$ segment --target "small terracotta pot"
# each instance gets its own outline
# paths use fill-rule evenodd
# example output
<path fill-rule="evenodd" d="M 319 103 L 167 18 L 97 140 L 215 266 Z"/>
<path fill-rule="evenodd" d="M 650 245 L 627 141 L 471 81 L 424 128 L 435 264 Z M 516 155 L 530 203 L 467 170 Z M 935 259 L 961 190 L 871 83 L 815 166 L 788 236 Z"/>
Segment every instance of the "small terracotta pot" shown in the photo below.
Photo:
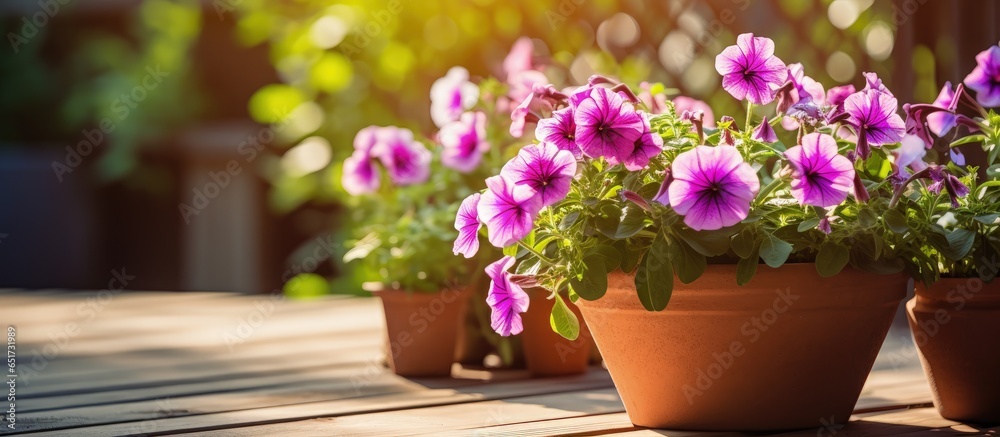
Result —
<path fill-rule="evenodd" d="M 909 322 L 922 364 L 932 389 L 934 403 L 942 417 L 952 420 L 995 424 L 1000 422 L 1000 282 L 985 284 L 977 278 L 945 278 L 928 287 L 918 282 L 915 286 L 915 297 L 906 303 Z"/>
<path fill-rule="evenodd" d="M 524 327 L 522 342 L 528 370 L 535 376 L 554 376 L 580 374 L 587 371 L 590 359 L 591 343 L 591 334 L 578 307 L 568 300 L 564 300 L 575 315 L 580 319 L 581 329 L 579 337 L 573 341 L 568 340 L 552 330 L 550 323 L 550 315 L 555 302 L 547 298 L 550 293 L 545 289 L 527 289 L 530 299 L 528 311 L 522 316 Z"/>
<path fill-rule="evenodd" d="M 387 334 L 386 341 L 390 367 L 397 375 L 412 377 L 439 376 L 450 376 L 455 357 L 458 332 L 464 319 L 469 294 L 463 289 L 447 289 L 437 293 L 413 293 L 394 290 L 375 292 L 382 302 L 386 320 Z"/>
<path fill-rule="evenodd" d="M 833 278 L 820 278 L 813 264 L 787 264 L 775 270 L 761 264 L 755 276 L 745 287 L 736 286 L 736 265 L 709 265 L 702 277 L 686 286 L 676 280 L 669 306 L 662 312 L 645 311 L 636 294 L 633 275 L 610 273 L 608 293 L 600 300 L 578 302 L 634 425 L 670 429 L 769 431 L 818 427 L 848 421 L 900 302 L 905 298 L 908 279 L 902 274 L 881 276 L 848 268 Z"/>

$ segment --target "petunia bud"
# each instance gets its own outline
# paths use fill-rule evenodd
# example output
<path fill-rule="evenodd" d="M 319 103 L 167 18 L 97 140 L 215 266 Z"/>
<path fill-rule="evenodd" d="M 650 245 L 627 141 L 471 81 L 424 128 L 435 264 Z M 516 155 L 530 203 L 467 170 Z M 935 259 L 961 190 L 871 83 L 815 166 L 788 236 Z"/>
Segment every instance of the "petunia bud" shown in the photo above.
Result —
<path fill-rule="evenodd" d="M 635 204 L 643 209 L 647 211 L 651 211 L 652 209 L 648 202 L 644 199 L 637 193 L 627 190 L 622 190 L 621 194 L 623 198 Z"/>
<path fill-rule="evenodd" d="M 783 114 L 797 101 L 796 94 L 797 94 L 794 82 L 790 81 L 786 81 L 781 87 L 777 89 L 775 98 L 777 101 L 776 112 L 779 114 Z"/>
<path fill-rule="evenodd" d="M 777 135 L 771 126 L 765 118 L 761 123 L 755 131 L 754 130 L 753 137 L 755 139 L 761 141 L 765 143 L 774 143 L 778 141 Z"/>

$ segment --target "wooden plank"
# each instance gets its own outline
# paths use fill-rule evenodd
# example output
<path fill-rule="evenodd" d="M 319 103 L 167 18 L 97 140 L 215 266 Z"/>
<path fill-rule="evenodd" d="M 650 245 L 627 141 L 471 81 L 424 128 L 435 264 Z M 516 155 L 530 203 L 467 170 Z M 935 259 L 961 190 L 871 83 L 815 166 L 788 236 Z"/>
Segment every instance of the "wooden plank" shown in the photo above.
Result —
<path fill-rule="evenodd" d="M 306 403 L 192 416 L 155 418 L 155 412 L 149 412 L 152 419 L 139 422 L 120 423 L 64 430 L 46 431 L 39 435 L 99 436 L 137 433 L 164 434 L 242 427 L 326 417 L 331 417 L 445 405 L 454 405 L 474 402 L 613 387 L 609 376 L 605 371 L 593 370 L 584 375 L 560 378 L 523 380 L 452 389 L 429 389 L 416 392 L 370 397 Z"/>
<path fill-rule="evenodd" d="M 27 398 L 31 393 L 51 391 L 53 387 L 62 388 L 83 382 L 90 384 L 81 387 L 99 387 L 112 384 L 121 384 L 123 379 L 134 377 L 142 381 L 173 381 L 192 378 L 223 377 L 229 373 L 244 373 L 254 371 L 281 371 L 291 364 L 300 365 L 332 362 L 323 357 L 331 357 L 342 350 L 352 348 L 363 348 L 372 350 L 372 360 L 380 359 L 382 334 L 371 330 L 338 333 L 333 338 L 327 333 L 320 333 L 284 341 L 277 345 L 270 343 L 250 343 L 229 353 L 220 351 L 180 353 L 174 350 L 144 350 L 127 353 L 115 354 L 113 361 L 99 355 L 73 360 L 73 366 L 47 372 L 29 384 L 31 388 L 26 394 Z M 192 355 L 197 356 L 197 360 L 192 360 Z"/>
<path fill-rule="evenodd" d="M 186 377 L 178 379 L 147 381 L 132 379 L 124 379 L 116 384 L 92 387 L 85 380 L 65 387 L 55 387 L 53 391 L 20 398 L 19 409 L 26 412 L 90 405 L 199 394 L 271 387 L 311 378 L 313 372 L 322 372 L 328 369 L 351 369 L 352 374 L 358 374 L 373 369 L 381 370 L 381 358 L 371 350 L 359 349 L 346 349 L 334 356 L 306 355 L 300 360 L 287 361 L 279 369 L 273 362 L 259 361 L 259 368 L 239 373 L 233 373 L 224 368 L 212 369 L 213 373 L 203 372 L 196 378 Z"/>
<path fill-rule="evenodd" d="M 571 418 L 581 418 L 589 415 L 623 412 L 624 407 L 613 387 L 554 394 L 547 394 L 479 402 L 364 414 L 258 426 L 211 432 L 214 436 L 234 436 L 245 435 L 249 431 L 261 435 L 301 436 L 306 435 L 369 436 L 402 436 L 426 434 L 432 429 L 434 436 L 449 431 L 467 435 L 498 425 L 526 423 Z"/>
<path fill-rule="evenodd" d="M 483 380 L 441 378 L 433 380 L 408 380 L 397 376 L 385 369 L 355 366 L 343 368 L 328 368 L 301 374 L 278 374 L 256 379 L 242 387 L 219 387 L 218 383 L 199 384 L 191 388 L 204 392 L 196 395 L 187 394 L 182 387 L 180 396 L 164 391 L 144 400 L 60 409 L 51 411 L 27 412 L 19 415 L 19 429 L 27 430 L 62 429 L 125 422 L 138 422 L 165 417 L 177 417 L 336 400 L 402 393 L 414 393 L 426 390 L 430 387 L 441 389 L 475 386 L 485 384 Z"/>

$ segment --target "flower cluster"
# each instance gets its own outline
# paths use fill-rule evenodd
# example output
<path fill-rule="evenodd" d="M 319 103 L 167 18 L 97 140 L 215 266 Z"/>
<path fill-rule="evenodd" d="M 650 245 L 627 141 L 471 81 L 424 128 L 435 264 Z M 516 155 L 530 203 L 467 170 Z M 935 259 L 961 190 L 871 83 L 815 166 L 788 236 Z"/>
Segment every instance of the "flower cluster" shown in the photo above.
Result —
<path fill-rule="evenodd" d="M 424 183 L 428 179 L 431 153 L 423 144 L 415 140 L 412 131 L 392 126 L 388 127 L 371 126 L 359 131 L 354 140 L 354 151 L 350 157 L 345 160 L 342 181 L 345 191 L 353 195 L 359 195 L 373 192 L 379 189 L 381 179 L 377 162 L 385 169 L 393 183 L 402 186 Z"/>
<path fill-rule="evenodd" d="M 826 90 L 797 64 L 787 65 L 776 56 L 773 41 L 745 33 L 715 58 L 723 89 L 748 106 L 744 126 L 728 115 L 715 120 L 709 106 L 682 96 L 669 101 L 660 88 L 643 82 L 637 92 L 611 79 L 596 75 L 580 88 L 562 89 L 536 82 L 512 114 L 511 134 L 518 138 L 529 123 L 535 123 L 535 144 L 527 145 L 495 175 L 486 179 L 487 188 L 466 198 L 456 219 L 455 251 L 471 257 L 479 248 L 478 238 L 483 228 L 490 244 L 504 250 L 505 257 L 486 268 L 493 283 L 488 301 L 493 309 L 493 329 L 505 336 L 521 332 L 520 314 L 528 306 L 520 284 L 530 283 L 551 290 L 555 298 L 598 299 L 606 292 L 606 273 L 618 269 L 634 275 L 638 297 L 648 310 L 663 310 L 675 277 L 686 284 L 702 274 L 708 259 L 738 264 L 737 284 L 746 284 L 761 262 L 774 268 L 791 261 L 814 262 L 820 275 L 835 275 L 846 266 L 884 272 L 918 269 L 919 248 L 888 228 L 899 224 L 882 219 L 907 191 L 907 179 L 924 176 L 935 179 L 930 188 L 958 200 L 969 191 L 949 168 L 920 164 L 925 141 L 918 135 L 921 125 L 937 132 L 962 121 L 949 100 L 943 110 L 911 112 L 922 108 L 911 104 L 904 123 L 896 98 L 875 73 L 864 73 L 865 86 L 857 91 L 852 84 Z M 755 122 L 754 105 L 765 105 L 776 101 L 775 113 Z M 772 127 L 779 124 L 795 133 L 790 148 Z"/>

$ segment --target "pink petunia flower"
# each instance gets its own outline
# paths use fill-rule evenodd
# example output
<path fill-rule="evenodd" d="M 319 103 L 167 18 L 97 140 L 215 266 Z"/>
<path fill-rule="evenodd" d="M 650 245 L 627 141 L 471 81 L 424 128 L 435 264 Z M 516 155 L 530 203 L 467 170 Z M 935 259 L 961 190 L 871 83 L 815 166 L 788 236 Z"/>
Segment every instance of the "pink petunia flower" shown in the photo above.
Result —
<path fill-rule="evenodd" d="M 977 65 L 969 75 L 965 78 L 964 83 L 971 89 L 977 92 L 976 99 L 983 107 L 1000 107 L 1000 46 L 994 45 L 980 53 L 976 57 Z"/>
<path fill-rule="evenodd" d="M 853 127 L 858 136 L 856 153 L 862 159 L 867 159 L 870 155 L 870 146 L 879 146 L 898 142 L 906 131 L 905 123 L 897 113 L 898 103 L 895 97 L 888 93 L 879 91 L 876 86 L 850 95 L 844 102 L 845 110 L 848 115 L 846 122 Z"/>
<path fill-rule="evenodd" d="M 535 190 L 535 195 L 541 202 L 542 207 L 551 205 L 565 198 L 570 190 L 571 183 L 576 172 L 577 164 L 576 160 L 570 152 L 562 150 L 550 143 L 541 143 L 523 147 L 516 156 L 504 165 L 500 174 L 506 180 L 518 185 L 526 185 Z"/>
<path fill-rule="evenodd" d="M 528 310 L 530 299 L 521 286 L 511 280 L 511 275 L 508 271 L 515 262 L 515 257 L 506 256 L 487 266 L 485 270 L 491 281 L 486 301 L 491 309 L 491 328 L 503 337 L 520 334 L 523 330 L 521 314 Z"/>
<path fill-rule="evenodd" d="M 425 182 L 429 177 L 432 154 L 421 142 L 415 140 L 412 130 L 390 126 L 378 130 L 375 135 L 376 142 L 371 151 L 371 155 L 380 160 L 394 184 L 402 186 L 416 184 Z"/>
<path fill-rule="evenodd" d="M 481 226 L 477 211 L 478 204 L 481 197 L 481 193 L 474 193 L 462 201 L 457 214 L 454 226 L 459 233 L 454 243 L 453 252 L 455 255 L 462 254 L 466 258 L 471 258 L 478 252 L 479 246 L 478 233 Z"/>
<path fill-rule="evenodd" d="M 458 119 L 466 110 L 471 108 L 477 103 L 479 96 L 479 88 L 469 80 L 469 72 L 464 68 L 455 66 L 451 68 L 444 77 L 440 78 L 434 82 L 430 90 L 431 108 L 430 112 L 432 120 L 436 126 L 443 127 L 449 123 Z"/>
<path fill-rule="evenodd" d="M 481 112 L 466 112 L 457 120 L 445 125 L 438 134 L 438 140 L 443 147 L 441 158 L 442 164 L 463 173 L 469 173 L 478 167 L 485 152 L 489 150 L 490 145 L 487 141 L 486 130 L 486 115 Z"/>
<path fill-rule="evenodd" d="M 696 231 L 705 230 L 714 230 L 737 224 L 748 216 L 751 203 L 759 191 L 759 181 L 752 167 L 744 161 L 736 147 L 716 146 L 698 146 L 680 154 L 674 159 L 671 171 L 672 181 L 668 188 L 669 203 L 676 212 L 684 217 L 684 223 Z"/>
<path fill-rule="evenodd" d="M 715 68 L 723 78 L 722 82 L 723 88 L 738 100 L 747 100 L 755 104 L 768 104 L 774 99 L 775 90 L 784 83 L 787 77 L 787 69 L 784 63 L 778 58 L 774 56 L 774 44 L 771 39 L 762 37 L 755 37 L 750 32 L 738 36 L 736 45 L 730 46 L 723 50 L 716 58 Z"/>
<path fill-rule="evenodd" d="M 836 140 L 829 135 L 818 133 L 811 133 L 803 136 L 801 144 L 790 148 L 784 154 L 792 169 L 791 193 L 800 204 L 825 208 L 832 207 L 841 204 L 852 190 L 855 170 L 851 161 L 838 153 Z"/>
<path fill-rule="evenodd" d="M 506 247 L 520 240 L 531 232 L 534 219 L 542 207 L 541 199 L 536 194 L 536 190 L 525 184 L 519 185 L 507 180 L 500 174 L 486 179 L 487 190 L 480 199 L 477 209 L 480 219 L 487 225 L 489 242 L 496 247 Z"/>
<path fill-rule="evenodd" d="M 583 152 L 576 142 L 576 126 L 573 117 L 573 110 L 570 106 L 553 112 L 551 117 L 539 120 L 536 127 L 535 133 L 535 137 L 538 141 L 552 143 L 561 150 L 569 151 L 577 159 L 582 158 Z"/>
<path fill-rule="evenodd" d="M 661 137 L 657 134 L 652 132 L 648 116 L 645 112 L 640 112 L 644 126 L 642 135 L 634 142 L 632 150 L 624 161 L 619 162 L 616 157 L 610 156 L 606 158 L 609 164 L 615 165 L 621 162 L 628 171 L 639 171 L 646 167 L 649 163 L 651 158 L 661 153 L 663 149 L 663 142 Z"/>
<path fill-rule="evenodd" d="M 606 88 L 595 87 L 574 95 L 573 100 L 579 102 L 574 112 L 574 119 L 576 126 L 576 141 L 586 155 L 593 157 L 613 157 L 620 162 L 626 161 L 633 152 L 635 142 L 643 134 L 644 126 L 642 118 L 631 103 L 627 102 L 621 95 Z"/>

